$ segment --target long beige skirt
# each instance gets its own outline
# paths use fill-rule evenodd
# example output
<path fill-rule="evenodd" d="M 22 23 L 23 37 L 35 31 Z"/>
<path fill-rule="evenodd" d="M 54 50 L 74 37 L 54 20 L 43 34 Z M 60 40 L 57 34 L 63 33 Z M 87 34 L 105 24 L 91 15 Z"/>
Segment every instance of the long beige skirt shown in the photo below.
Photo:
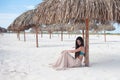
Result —
<path fill-rule="evenodd" d="M 70 55 L 68 51 L 62 51 L 60 56 L 54 64 L 52 64 L 52 67 L 55 69 L 59 70 L 63 70 L 67 68 L 81 67 L 82 65 L 80 59 L 78 58 L 75 59 L 74 57 Z"/>

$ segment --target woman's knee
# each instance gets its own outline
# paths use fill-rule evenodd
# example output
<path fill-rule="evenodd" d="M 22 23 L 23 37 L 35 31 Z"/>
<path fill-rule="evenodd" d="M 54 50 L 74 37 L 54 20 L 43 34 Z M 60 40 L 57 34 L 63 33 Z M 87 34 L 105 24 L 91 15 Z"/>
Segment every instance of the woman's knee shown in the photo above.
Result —
<path fill-rule="evenodd" d="M 65 50 L 60 53 L 62 54 L 68 54 L 68 51 Z"/>

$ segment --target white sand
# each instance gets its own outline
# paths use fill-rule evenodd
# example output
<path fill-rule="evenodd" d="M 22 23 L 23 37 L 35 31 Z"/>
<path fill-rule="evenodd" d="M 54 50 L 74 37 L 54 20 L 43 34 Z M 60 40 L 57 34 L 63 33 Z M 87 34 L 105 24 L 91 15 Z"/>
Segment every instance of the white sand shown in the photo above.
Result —
<path fill-rule="evenodd" d="M 36 48 L 35 45 L 35 35 L 33 34 L 27 34 L 27 40 L 25 43 L 23 40 L 23 35 L 21 35 L 21 39 L 19 42 L 17 38 L 16 39 L 16 34 L 4 34 L 2 37 L 0 34 L 0 80 L 120 80 L 120 37 L 119 35 L 107 36 L 107 42 L 104 42 L 104 36 L 100 36 L 92 35 L 90 37 L 90 67 L 71 68 L 67 70 L 61 71 L 57 71 L 48 66 L 50 65 L 49 64 L 55 61 L 57 61 L 56 60 L 60 54 L 61 51 L 67 49 L 72 49 L 72 47 L 74 47 L 75 36 L 74 35 L 70 37 L 69 39 L 67 35 L 64 36 L 64 40 L 62 43 L 60 40 L 60 35 L 58 38 L 58 35 L 53 35 L 51 40 L 50 38 L 49 40 L 49 35 L 43 35 L 43 39 L 42 37 L 41 39 L 39 35 L 39 48 Z"/>

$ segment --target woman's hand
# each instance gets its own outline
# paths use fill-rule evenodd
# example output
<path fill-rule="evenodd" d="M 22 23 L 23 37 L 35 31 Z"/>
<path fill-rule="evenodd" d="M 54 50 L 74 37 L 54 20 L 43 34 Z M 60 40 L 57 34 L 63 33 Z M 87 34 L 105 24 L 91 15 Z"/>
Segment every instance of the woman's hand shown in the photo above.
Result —
<path fill-rule="evenodd" d="M 68 50 L 64 50 L 60 53 L 68 52 Z"/>
<path fill-rule="evenodd" d="M 72 50 L 67 50 L 69 51 L 67 52 L 74 53 L 74 51 Z"/>
<path fill-rule="evenodd" d="M 70 53 L 72 51 L 68 50 L 63 50 L 63 52 L 67 52 Z"/>

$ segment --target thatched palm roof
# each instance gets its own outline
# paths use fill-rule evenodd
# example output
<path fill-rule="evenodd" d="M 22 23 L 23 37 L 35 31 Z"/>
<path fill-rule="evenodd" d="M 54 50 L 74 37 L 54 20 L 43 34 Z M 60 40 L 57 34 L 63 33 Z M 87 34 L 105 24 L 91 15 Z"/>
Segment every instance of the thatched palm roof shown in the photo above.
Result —
<path fill-rule="evenodd" d="M 120 0 L 45 0 L 45 1 L 39 4 L 35 10 L 31 10 L 24 13 L 17 18 L 16 19 L 9 27 L 8 29 L 15 30 L 21 30 L 28 29 L 32 26 L 34 26 L 40 24 L 60 24 L 64 23 L 65 24 L 70 22 L 71 20 L 75 23 L 80 24 L 84 19 L 89 18 L 91 20 L 96 20 L 103 23 L 108 20 L 114 20 L 116 22 L 120 22 Z"/>
<path fill-rule="evenodd" d="M 85 29 L 86 25 L 85 22 L 80 22 L 82 23 L 74 23 L 76 24 L 72 23 L 73 24 L 69 23 L 71 24 L 67 24 L 64 26 L 62 27 L 66 27 L 66 31 L 73 32 L 73 31 L 77 32 L 75 31 L 85 30 L 86 28 Z M 89 30 L 92 30 L 94 25 L 95 26 L 96 26 L 94 21 L 90 21 L 89 26 L 90 26 Z"/>
<path fill-rule="evenodd" d="M 112 9 L 113 22 L 114 21 L 120 23 L 120 0 L 110 0 L 110 6 Z"/>
<path fill-rule="evenodd" d="M 115 30 L 115 27 L 109 24 L 105 25 L 98 25 L 98 30 L 101 31 L 111 31 Z"/>
<path fill-rule="evenodd" d="M 76 22 L 80 23 L 81 21 L 81 19 L 89 18 L 90 19 L 95 19 L 101 21 L 111 20 L 112 19 L 111 14 L 113 14 L 109 11 L 111 11 L 109 6 L 107 2 L 108 1 L 102 0 L 49 0 L 45 1 L 42 3 L 38 5 L 37 10 L 37 15 L 40 16 L 42 15 L 43 20 L 44 19 L 42 22 L 40 21 L 38 22 L 42 23 L 46 24 L 61 23 L 67 23 L 71 20 L 75 20 L 73 21 Z M 43 9 L 44 7 L 44 11 Z"/>
<path fill-rule="evenodd" d="M 46 29 L 53 31 L 67 31 L 66 27 L 68 27 L 67 24 L 51 24 L 53 25 L 48 25 L 47 24 Z"/>
<path fill-rule="evenodd" d="M 30 28 L 31 27 L 36 26 L 37 22 L 37 18 L 34 13 L 34 10 L 30 10 L 22 14 L 14 20 L 12 24 L 8 27 L 9 30 L 16 31 L 22 31 Z"/>

